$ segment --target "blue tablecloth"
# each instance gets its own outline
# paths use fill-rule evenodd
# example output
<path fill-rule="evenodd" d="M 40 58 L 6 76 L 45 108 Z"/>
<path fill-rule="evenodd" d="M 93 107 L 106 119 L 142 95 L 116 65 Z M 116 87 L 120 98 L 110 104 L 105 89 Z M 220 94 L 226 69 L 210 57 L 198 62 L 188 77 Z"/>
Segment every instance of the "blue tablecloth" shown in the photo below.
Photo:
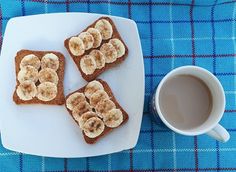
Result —
<path fill-rule="evenodd" d="M 33 0 L 0 0 L 0 31 L 1 29 L 0 43 L 2 41 L 6 24 L 10 18 L 17 16 L 57 12 L 68 12 L 72 11 L 98 13 L 108 14 L 130 18 L 136 21 L 138 26 L 144 55 L 146 78 L 145 105 L 142 126 L 137 146 L 133 149 L 109 155 L 91 158 L 71 159 L 64 159 L 50 158 L 27 155 L 10 151 L 5 149 L 0 144 L 0 172 L 27 172 L 38 171 L 57 172 L 68 171 L 72 172 L 93 171 L 101 172 L 112 171 L 223 171 L 236 171 L 236 102 L 235 98 L 236 90 L 236 85 L 235 80 L 236 74 L 235 70 L 236 62 L 235 58 L 236 54 L 235 31 L 236 26 L 235 22 L 236 18 L 236 2 L 231 0 L 149 0 Z M 231 137 L 230 141 L 226 143 L 220 143 L 204 135 L 196 137 L 186 137 L 161 128 L 154 124 L 150 119 L 149 114 L 148 103 L 150 95 L 155 87 L 165 74 L 174 68 L 181 66 L 190 64 L 204 67 L 216 75 L 221 82 L 225 90 L 227 102 L 225 113 L 220 123 L 227 128 L 230 133 Z"/>

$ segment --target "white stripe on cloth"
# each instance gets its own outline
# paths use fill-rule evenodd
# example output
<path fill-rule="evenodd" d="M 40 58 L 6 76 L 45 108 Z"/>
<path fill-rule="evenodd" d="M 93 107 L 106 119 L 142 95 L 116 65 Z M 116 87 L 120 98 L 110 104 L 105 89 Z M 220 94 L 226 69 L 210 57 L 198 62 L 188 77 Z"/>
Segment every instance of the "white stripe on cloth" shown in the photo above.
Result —
<path fill-rule="evenodd" d="M 230 151 L 235 152 L 236 150 L 236 148 L 220 148 L 218 149 L 214 148 L 198 149 L 194 150 L 196 149 L 189 149 L 185 148 L 187 149 L 152 149 L 154 150 L 150 149 L 145 149 L 135 150 L 134 148 L 133 153 L 147 153 L 152 152 L 152 151 L 156 153 L 157 152 L 196 152 L 194 151 L 203 152 L 217 152 L 215 151 L 224 152 L 232 152 Z M 130 153 L 128 149 L 127 151 L 123 151 L 123 153 Z"/>
<path fill-rule="evenodd" d="M 45 157 L 42 157 L 41 170 L 43 172 L 45 171 Z"/>
<path fill-rule="evenodd" d="M 172 47 L 171 52 L 172 57 L 171 60 L 171 69 L 174 69 L 175 61 L 175 57 L 174 59 L 175 52 L 174 37 L 173 27 L 173 23 L 172 20 L 173 22 L 172 10 L 172 6 L 171 4 L 169 9 L 170 25 L 170 30 L 171 40 L 170 38 L 171 44 L 171 49 Z M 176 139 L 175 134 L 176 133 L 172 132 L 172 136 L 173 148 L 173 164 L 174 172 L 176 172 L 177 165 L 176 154 Z M 170 3 L 172 3 L 172 0 L 171 1 Z"/>
<path fill-rule="evenodd" d="M 108 172 L 112 171 L 111 170 L 111 154 L 110 154 L 106 157 L 108 157 Z"/>
<path fill-rule="evenodd" d="M 45 13 L 48 13 L 48 0 L 44 0 L 45 7 L 44 5 L 45 9 Z"/>
<path fill-rule="evenodd" d="M 176 153 L 176 141 L 175 132 L 172 132 L 173 148 L 173 163 L 174 171 L 176 171 L 177 166 Z"/>
<path fill-rule="evenodd" d="M 172 19 L 173 21 L 172 14 L 172 5 L 170 5 L 169 13 L 170 21 L 171 21 L 170 26 L 170 30 L 171 38 L 170 38 L 172 50 L 171 52 L 172 58 L 171 63 L 172 61 L 171 66 L 171 67 L 173 70 L 175 61 L 174 56 L 175 52 L 174 37 L 173 26 Z"/>
<path fill-rule="evenodd" d="M 111 15 L 111 0 L 108 0 L 108 14 Z"/>
<path fill-rule="evenodd" d="M 7 152 L 5 153 L 0 153 L 0 156 L 11 156 L 20 155 L 20 153 L 16 152 Z"/>
<path fill-rule="evenodd" d="M 236 91 L 225 91 L 225 94 L 236 94 Z M 235 62 L 236 62 L 236 61 L 235 60 Z M 235 63 L 235 65 L 236 65 L 236 64 Z"/>

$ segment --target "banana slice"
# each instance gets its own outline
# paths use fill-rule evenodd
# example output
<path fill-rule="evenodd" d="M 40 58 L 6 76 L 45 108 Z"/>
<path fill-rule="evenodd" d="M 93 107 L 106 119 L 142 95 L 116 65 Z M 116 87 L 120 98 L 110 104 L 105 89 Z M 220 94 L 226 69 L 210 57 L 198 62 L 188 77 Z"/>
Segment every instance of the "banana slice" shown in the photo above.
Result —
<path fill-rule="evenodd" d="M 29 81 L 25 81 L 21 83 L 19 83 L 21 84 L 17 87 L 16 92 L 18 96 L 21 100 L 29 100 L 33 99 L 36 95 L 37 93 L 37 89 L 34 82 L 27 80 Z"/>
<path fill-rule="evenodd" d="M 102 84 L 98 81 L 94 80 L 94 81 L 89 82 L 85 88 L 84 92 L 86 97 L 89 99 L 90 99 L 91 95 L 94 93 L 99 90 L 104 90 L 104 88 Z"/>
<path fill-rule="evenodd" d="M 100 34 L 101 33 L 103 41 L 104 40 L 106 40 L 111 38 L 113 33 L 113 29 L 111 24 L 106 19 L 102 19 L 98 21 L 97 21 L 95 25 L 95 29 L 99 30 Z"/>
<path fill-rule="evenodd" d="M 22 68 L 29 65 L 34 67 L 38 70 L 40 67 L 40 60 L 37 56 L 33 54 L 31 54 L 24 56 L 25 57 L 21 60 L 20 64 L 20 68 Z"/>
<path fill-rule="evenodd" d="M 82 93 L 77 92 L 72 94 L 67 98 L 66 103 L 66 107 L 71 110 L 81 102 L 87 101 L 86 100 L 85 95 Z"/>
<path fill-rule="evenodd" d="M 90 100 L 89 98 L 90 102 L 90 105 L 93 107 L 95 107 L 99 101 L 106 99 L 109 99 L 109 97 L 107 93 L 103 90 L 99 90 L 97 91 L 91 95 Z"/>
<path fill-rule="evenodd" d="M 114 46 L 117 52 L 117 56 L 118 58 L 124 55 L 125 53 L 125 46 L 124 45 L 119 39 L 115 38 L 113 39 L 112 39 L 108 42 L 110 43 Z"/>
<path fill-rule="evenodd" d="M 94 28 L 90 28 L 86 31 L 89 33 L 93 36 L 94 39 L 93 48 L 96 48 L 100 46 L 102 41 L 102 36 L 100 32 L 98 32 L 100 31 Z"/>
<path fill-rule="evenodd" d="M 80 117 L 78 116 L 74 119 L 79 122 L 79 125 L 82 130 L 84 125 L 84 123 L 90 118 L 98 116 L 96 114 L 96 113 L 89 111 L 90 112 L 83 113 Z"/>
<path fill-rule="evenodd" d="M 113 109 L 111 110 L 105 114 L 103 120 L 106 126 L 112 128 L 118 127 L 123 121 L 123 115 L 120 109 Z"/>
<path fill-rule="evenodd" d="M 51 53 L 48 53 L 44 55 L 41 60 L 41 67 L 42 69 L 46 68 L 50 68 L 56 71 L 57 71 L 57 70 L 59 67 L 59 60 L 57 56 L 55 54 Z"/>
<path fill-rule="evenodd" d="M 49 82 L 45 82 L 41 83 L 39 86 L 38 84 L 37 90 L 38 94 L 37 92 L 37 95 L 36 95 L 39 100 L 45 101 L 49 101 L 54 99 L 57 95 L 57 88 L 56 84 Z"/>
<path fill-rule="evenodd" d="M 91 55 L 94 59 L 96 63 L 96 67 L 99 69 L 103 68 L 105 65 L 105 57 L 102 53 L 101 51 L 97 50 L 92 50 L 89 55 Z"/>
<path fill-rule="evenodd" d="M 69 41 L 69 49 L 71 53 L 75 56 L 79 56 L 84 54 L 85 50 L 85 46 L 82 40 L 78 37 L 71 37 Z"/>
<path fill-rule="evenodd" d="M 39 80 L 41 83 L 46 82 L 51 82 L 55 84 L 57 84 L 59 79 L 57 74 L 53 69 L 49 68 L 46 68 L 42 69 L 39 73 Z"/>
<path fill-rule="evenodd" d="M 83 126 L 84 132 L 85 135 L 90 138 L 94 138 L 97 137 L 104 131 L 105 127 L 104 123 L 103 122 L 100 118 L 96 117 L 92 117 L 90 118 L 85 122 Z"/>
<path fill-rule="evenodd" d="M 29 65 L 27 66 L 22 67 L 20 71 L 18 73 L 17 78 L 20 83 L 25 82 L 23 81 L 29 80 L 33 82 L 37 82 L 38 78 L 38 70 L 34 67 Z"/>
<path fill-rule="evenodd" d="M 73 117 L 80 116 L 84 113 L 92 110 L 92 109 L 88 102 L 86 101 L 82 101 L 84 102 L 81 102 L 72 109 L 72 113 Z"/>
<path fill-rule="evenodd" d="M 88 32 L 84 32 L 80 33 L 78 37 L 82 40 L 85 47 L 85 50 L 88 50 L 92 48 L 94 43 L 94 39 L 92 35 Z"/>
<path fill-rule="evenodd" d="M 98 102 L 96 106 L 95 105 L 95 109 L 99 117 L 103 118 L 103 114 L 106 113 L 112 109 L 115 109 L 116 107 L 116 106 L 113 101 L 112 101 L 109 99 L 105 99 L 103 100 Z"/>
<path fill-rule="evenodd" d="M 116 61 L 117 57 L 117 52 L 114 46 L 110 43 L 105 43 L 101 46 L 100 50 L 105 57 L 105 62 L 107 63 L 111 63 L 115 61 Z"/>
<path fill-rule="evenodd" d="M 80 67 L 84 74 L 85 73 L 87 75 L 93 74 L 93 73 L 96 69 L 96 63 L 92 56 L 88 55 L 86 55 L 82 57 L 80 61 Z"/>

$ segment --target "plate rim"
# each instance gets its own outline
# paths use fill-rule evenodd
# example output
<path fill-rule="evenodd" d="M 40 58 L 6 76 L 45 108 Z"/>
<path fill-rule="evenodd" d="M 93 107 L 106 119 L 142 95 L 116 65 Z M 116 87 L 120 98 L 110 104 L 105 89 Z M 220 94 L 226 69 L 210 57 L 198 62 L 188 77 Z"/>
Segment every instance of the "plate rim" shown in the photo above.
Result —
<path fill-rule="evenodd" d="M 118 150 L 112 151 L 105 153 L 86 156 L 77 156 L 79 155 L 71 156 L 53 156 L 53 155 L 49 153 L 48 155 L 44 154 L 36 153 L 32 153 L 25 151 L 14 149 L 10 146 L 6 144 L 4 139 L 2 139 L 3 137 L 3 133 L 1 133 L 1 138 L 3 147 L 9 150 L 14 151 L 20 152 L 24 154 L 28 154 L 33 155 L 48 157 L 63 158 L 74 158 L 91 157 L 105 155 L 122 151 L 134 148 L 137 144 L 140 133 L 142 120 L 144 107 L 145 95 L 145 73 L 144 60 L 145 59 L 141 58 L 142 70 L 141 68 L 142 77 L 141 75 L 142 85 L 142 102 L 141 100 L 142 107 L 142 111 L 140 117 L 140 121 L 138 125 L 138 130 L 135 139 L 132 139 L 129 145 L 129 146 L 123 148 Z M 93 13 L 77 12 L 73 12 L 65 13 L 61 12 L 59 13 L 55 13 L 39 14 L 24 16 L 20 16 L 14 17 L 8 20 L 5 31 L 2 43 L 2 47 L 1 51 L 0 58 L 1 59 L 5 48 L 4 47 L 6 41 L 5 37 L 8 33 L 9 28 L 15 21 L 20 20 L 27 18 L 31 18 L 45 16 L 49 16 L 70 15 L 82 15 L 99 16 L 97 17 L 103 16 L 107 16 L 112 18 L 113 19 L 125 20 L 131 22 L 135 27 L 136 34 L 138 37 L 138 44 L 140 51 L 140 56 L 143 57 L 141 42 L 137 25 L 135 21 L 130 19 L 118 16 L 109 15 L 105 14 Z M 1 128 L 3 120 L 0 120 L 0 130 L 1 132 Z"/>

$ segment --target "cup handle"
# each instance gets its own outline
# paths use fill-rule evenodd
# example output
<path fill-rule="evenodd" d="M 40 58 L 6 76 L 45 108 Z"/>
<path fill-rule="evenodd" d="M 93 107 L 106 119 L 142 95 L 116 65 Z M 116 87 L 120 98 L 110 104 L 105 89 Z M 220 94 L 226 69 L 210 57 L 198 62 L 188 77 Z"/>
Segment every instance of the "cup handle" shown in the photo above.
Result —
<path fill-rule="evenodd" d="M 215 127 L 206 133 L 207 135 L 219 141 L 223 142 L 227 142 L 230 138 L 230 136 L 227 130 L 219 124 L 218 123 Z"/>

